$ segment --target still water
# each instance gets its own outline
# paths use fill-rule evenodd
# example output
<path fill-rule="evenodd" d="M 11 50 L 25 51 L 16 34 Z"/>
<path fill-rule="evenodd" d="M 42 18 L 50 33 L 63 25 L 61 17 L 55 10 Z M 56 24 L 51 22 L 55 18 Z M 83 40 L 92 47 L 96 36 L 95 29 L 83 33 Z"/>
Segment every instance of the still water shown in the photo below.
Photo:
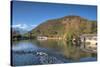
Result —
<path fill-rule="evenodd" d="M 80 48 L 80 46 L 72 45 L 70 45 L 66 44 L 66 41 L 56 40 L 46 40 L 42 41 L 41 39 L 41 41 L 35 40 L 23 40 L 19 41 L 14 41 L 12 44 L 12 65 L 15 66 L 29 65 L 33 65 L 48 64 L 54 64 L 65 63 L 80 62 L 91 61 L 95 61 L 97 60 L 96 55 L 96 53 L 91 53 L 82 51 Z"/>

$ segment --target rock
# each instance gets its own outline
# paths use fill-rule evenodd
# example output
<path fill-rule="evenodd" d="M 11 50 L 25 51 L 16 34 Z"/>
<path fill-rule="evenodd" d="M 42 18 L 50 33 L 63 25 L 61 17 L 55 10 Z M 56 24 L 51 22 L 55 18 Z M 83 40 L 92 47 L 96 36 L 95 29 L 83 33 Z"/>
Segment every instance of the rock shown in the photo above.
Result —
<path fill-rule="evenodd" d="M 37 52 L 36 55 L 43 56 L 41 55 L 47 56 L 49 54 L 42 52 Z"/>

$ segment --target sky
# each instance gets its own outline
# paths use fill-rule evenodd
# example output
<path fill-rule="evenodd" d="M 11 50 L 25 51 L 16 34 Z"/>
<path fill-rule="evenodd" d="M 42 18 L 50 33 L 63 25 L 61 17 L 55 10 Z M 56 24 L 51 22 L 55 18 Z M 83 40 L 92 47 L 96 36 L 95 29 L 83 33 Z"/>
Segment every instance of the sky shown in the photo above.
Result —
<path fill-rule="evenodd" d="M 90 20 L 97 20 L 97 8 L 96 6 L 82 5 L 66 4 L 62 4 L 46 3 L 32 2 L 18 1 L 13 1 L 12 6 L 12 26 L 15 27 L 19 27 L 23 29 L 30 29 L 34 28 L 40 24 L 46 21 L 47 20 L 58 18 L 70 15 L 75 15 L 80 16 L 84 18 L 86 18 Z"/>

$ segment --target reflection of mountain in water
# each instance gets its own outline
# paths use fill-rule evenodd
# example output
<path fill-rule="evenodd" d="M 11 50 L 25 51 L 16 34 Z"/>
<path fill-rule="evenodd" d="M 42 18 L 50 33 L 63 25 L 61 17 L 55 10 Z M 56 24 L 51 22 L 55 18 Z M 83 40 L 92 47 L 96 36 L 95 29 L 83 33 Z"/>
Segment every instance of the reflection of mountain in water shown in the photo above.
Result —
<path fill-rule="evenodd" d="M 28 65 L 37 64 L 35 65 L 40 64 L 47 64 L 62 63 L 76 62 L 83 61 L 96 61 L 96 54 L 94 53 L 90 53 L 82 51 L 81 51 L 79 47 L 81 46 L 69 45 L 68 44 L 67 46 L 66 41 L 56 40 L 48 40 L 44 41 L 30 40 L 24 40 L 22 41 L 14 42 L 12 47 L 13 53 L 13 65 L 26 65 L 30 64 Z"/>
<path fill-rule="evenodd" d="M 59 52 L 60 53 L 64 55 L 62 56 L 65 56 L 67 58 L 71 58 L 71 59 L 80 61 L 80 58 L 85 57 L 93 57 L 95 55 L 96 57 L 96 54 L 94 53 L 85 52 L 80 49 L 80 46 L 74 45 L 70 45 L 66 44 L 66 41 L 58 40 L 47 40 L 45 41 L 38 41 L 38 45 L 42 47 L 49 48 Z"/>

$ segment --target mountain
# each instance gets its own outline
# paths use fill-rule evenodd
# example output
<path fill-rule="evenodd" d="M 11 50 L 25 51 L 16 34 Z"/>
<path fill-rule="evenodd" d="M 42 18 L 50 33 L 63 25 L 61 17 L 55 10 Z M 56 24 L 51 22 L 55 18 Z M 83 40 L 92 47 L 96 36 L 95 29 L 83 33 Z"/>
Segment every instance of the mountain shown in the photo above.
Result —
<path fill-rule="evenodd" d="M 18 33 L 22 35 L 23 34 L 27 33 L 28 31 L 28 30 L 17 27 L 12 27 L 12 31 L 16 31 Z"/>
<path fill-rule="evenodd" d="M 84 34 L 97 33 L 97 22 L 95 21 L 90 20 L 83 18 L 79 16 L 69 15 L 71 16 L 65 16 L 60 18 L 48 20 L 44 22 L 39 25 L 34 29 L 27 33 L 26 35 L 30 35 L 31 33 L 31 36 L 37 36 L 35 37 L 39 36 L 54 37 L 58 37 L 65 38 L 69 35 L 77 35 Z"/>
<path fill-rule="evenodd" d="M 26 37 L 23 37 L 24 34 L 28 32 L 28 31 L 17 27 L 15 28 L 16 27 L 11 27 L 11 36 L 12 34 L 11 38 L 12 40 L 16 40 L 27 39 Z"/>
<path fill-rule="evenodd" d="M 11 27 L 12 31 L 11 29 L 12 36 L 16 36 L 20 34 L 19 31 L 15 30 L 12 28 Z"/>

